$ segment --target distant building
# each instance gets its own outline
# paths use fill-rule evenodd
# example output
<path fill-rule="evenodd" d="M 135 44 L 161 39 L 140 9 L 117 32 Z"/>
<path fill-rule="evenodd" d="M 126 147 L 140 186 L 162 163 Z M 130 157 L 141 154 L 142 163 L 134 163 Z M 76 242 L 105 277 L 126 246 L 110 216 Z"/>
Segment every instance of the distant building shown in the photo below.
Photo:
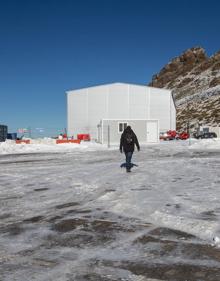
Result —
<path fill-rule="evenodd" d="M 8 131 L 8 127 L 5 125 L 0 125 L 0 142 L 2 142 L 6 140 Z"/>
<path fill-rule="evenodd" d="M 111 143 L 119 143 L 121 134 L 126 126 L 129 125 L 133 128 L 138 137 L 140 142 L 159 142 L 159 132 L 163 132 L 176 129 L 176 111 L 171 91 L 169 90 L 150 87 L 146 86 L 122 83 L 109 84 L 69 91 L 67 93 L 67 118 L 68 136 L 86 133 L 91 135 L 91 139 L 96 140 L 101 143 L 106 143 L 110 140 Z"/>

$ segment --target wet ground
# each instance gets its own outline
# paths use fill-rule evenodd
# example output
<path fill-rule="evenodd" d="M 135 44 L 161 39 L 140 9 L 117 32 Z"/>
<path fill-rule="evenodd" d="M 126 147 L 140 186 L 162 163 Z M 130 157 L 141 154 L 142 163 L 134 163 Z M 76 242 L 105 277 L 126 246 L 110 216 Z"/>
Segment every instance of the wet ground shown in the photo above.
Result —
<path fill-rule="evenodd" d="M 100 198 L 108 195 L 110 199 L 115 194 L 114 200 L 120 200 L 120 179 L 127 175 L 123 172 L 113 181 L 108 173 L 108 169 L 118 170 L 117 155 L 115 151 L 97 152 L 95 162 L 91 160 L 95 152 L 89 152 L 85 155 L 81 152 L 73 154 L 31 154 L 0 157 L 0 211 L 0 281 L 29 281 L 33 280 L 46 281 L 131 281 L 161 280 L 180 281 L 220 281 L 220 249 L 212 245 L 196 235 L 168 227 L 128 214 L 117 212 L 100 202 Z M 141 193 L 145 196 L 153 188 L 139 180 L 137 184 L 129 186 L 128 182 L 140 176 L 141 168 L 133 171 L 133 178 L 126 178 L 127 189 L 133 194 Z M 211 153 L 199 155 L 196 151 L 193 158 L 194 163 L 200 163 L 202 157 L 209 157 L 209 173 L 219 167 L 219 155 Z M 168 161 L 182 157 L 189 158 L 193 155 L 176 154 L 171 158 L 170 154 L 161 153 L 154 150 L 152 154 L 148 153 L 148 160 L 152 157 Z M 197 215 L 200 220 L 218 222 L 218 209 L 211 210 Z M 167 210 L 171 209 L 178 213 L 183 204 L 168 201 L 164 206 Z M 170 177 L 170 183 L 174 184 L 181 180 L 178 175 Z M 196 177 L 190 178 L 186 176 L 188 184 L 196 183 Z M 182 189 L 178 197 L 185 196 Z M 185 170 L 180 170 L 183 178 Z M 144 160 L 140 156 L 139 162 Z M 108 168 L 102 169 L 103 165 Z"/>

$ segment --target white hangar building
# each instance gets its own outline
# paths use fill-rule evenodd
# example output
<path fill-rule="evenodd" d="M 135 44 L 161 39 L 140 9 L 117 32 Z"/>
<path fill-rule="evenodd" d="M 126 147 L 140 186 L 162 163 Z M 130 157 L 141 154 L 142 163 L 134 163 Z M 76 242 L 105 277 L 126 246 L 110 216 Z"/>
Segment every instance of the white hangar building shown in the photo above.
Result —
<path fill-rule="evenodd" d="M 74 136 L 74 139 L 79 134 L 90 134 L 92 140 L 96 140 L 101 143 L 119 143 L 121 134 L 126 126 L 130 125 L 136 134 L 140 143 L 149 142 L 159 142 L 159 132 L 163 132 L 176 129 L 176 111 L 172 94 L 170 90 L 155 88 L 146 86 L 122 83 L 109 84 L 68 91 L 67 92 L 67 118 L 68 136 Z"/>

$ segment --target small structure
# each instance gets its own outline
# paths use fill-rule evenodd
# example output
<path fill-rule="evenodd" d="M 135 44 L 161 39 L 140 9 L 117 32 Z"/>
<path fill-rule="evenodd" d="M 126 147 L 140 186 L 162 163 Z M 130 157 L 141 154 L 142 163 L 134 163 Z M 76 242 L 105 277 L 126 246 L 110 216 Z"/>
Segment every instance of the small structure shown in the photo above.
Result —
<path fill-rule="evenodd" d="M 126 126 L 130 125 L 135 132 L 138 138 L 141 143 L 153 143 L 159 141 L 159 132 L 163 132 L 176 129 L 176 110 L 171 91 L 166 89 L 155 88 L 142 85 L 138 85 L 122 83 L 115 83 L 68 91 L 67 94 L 67 113 L 68 135 L 85 134 L 90 134 L 91 140 L 95 140 L 101 143 L 108 143 L 117 144 L 120 140 L 121 134 Z"/>
<path fill-rule="evenodd" d="M 8 127 L 5 125 L 0 125 L 0 142 L 2 142 L 6 140 L 7 139 Z"/>

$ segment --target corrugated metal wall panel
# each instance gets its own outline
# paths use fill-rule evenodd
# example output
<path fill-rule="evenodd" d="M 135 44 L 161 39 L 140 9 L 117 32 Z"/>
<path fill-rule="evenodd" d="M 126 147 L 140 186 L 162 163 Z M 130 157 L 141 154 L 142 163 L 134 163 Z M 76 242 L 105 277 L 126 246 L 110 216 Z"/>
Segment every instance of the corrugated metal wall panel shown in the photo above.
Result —
<path fill-rule="evenodd" d="M 87 110 L 88 112 L 87 97 L 87 92 L 86 88 L 81 90 L 73 91 L 72 92 L 68 94 L 68 135 L 74 135 L 75 138 L 77 134 L 83 133 L 87 133 L 88 129 L 88 115 Z"/>
<path fill-rule="evenodd" d="M 130 85 L 129 88 L 129 94 L 130 92 L 129 101 L 129 116 L 127 116 L 131 119 L 147 119 L 148 117 L 148 92 L 146 87 L 143 87 L 134 85 Z"/>
<path fill-rule="evenodd" d="M 109 88 L 108 86 L 102 86 L 98 87 L 93 87 L 88 89 L 88 117 L 89 115 L 88 122 L 89 129 L 88 133 L 89 133 L 94 137 L 92 138 L 96 138 L 98 133 L 97 130 L 97 126 L 103 118 L 107 118 L 108 116 L 108 111 L 107 104 Z"/>
<path fill-rule="evenodd" d="M 128 101 L 129 103 L 128 96 L 128 85 L 126 84 L 115 83 L 117 84 L 113 84 L 109 85 L 109 89 L 108 108 L 108 118 L 111 119 L 119 119 L 128 118 L 129 111 L 128 110 Z"/>
<path fill-rule="evenodd" d="M 170 113 L 170 93 L 171 92 L 158 89 L 150 88 L 150 119 L 159 119 L 160 129 L 162 131 L 166 130 L 165 131 L 170 129 L 171 124 Z"/>
<path fill-rule="evenodd" d="M 170 98 L 171 106 L 171 114 L 170 112 L 171 116 L 171 130 L 176 130 L 176 108 L 173 100 L 172 93 L 171 95 L 171 100 Z"/>

